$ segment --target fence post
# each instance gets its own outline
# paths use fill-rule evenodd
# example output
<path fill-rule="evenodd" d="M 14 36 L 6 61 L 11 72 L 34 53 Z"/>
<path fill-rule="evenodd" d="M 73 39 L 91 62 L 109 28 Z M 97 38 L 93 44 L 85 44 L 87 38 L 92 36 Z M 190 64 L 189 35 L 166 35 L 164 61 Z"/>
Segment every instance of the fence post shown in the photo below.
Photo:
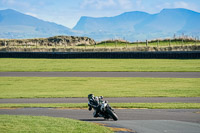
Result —
<path fill-rule="evenodd" d="M 137 48 L 139 44 L 138 45 L 139 41 L 137 39 Z"/>
<path fill-rule="evenodd" d="M 197 44 L 197 40 L 195 36 L 195 46 Z"/>
<path fill-rule="evenodd" d="M 182 47 L 183 45 L 183 37 L 182 39 Z"/>
<path fill-rule="evenodd" d="M 169 39 L 169 48 L 171 45 L 171 39 Z"/>
<path fill-rule="evenodd" d="M 115 42 L 115 49 L 117 46 L 117 39 Z"/>
<path fill-rule="evenodd" d="M 159 45 L 159 40 L 157 40 L 157 48 Z"/>
<path fill-rule="evenodd" d="M 105 42 L 105 49 L 106 47 L 106 40 Z"/>
<path fill-rule="evenodd" d="M 9 42 L 6 42 L 6 45 L 9 49 Z"/>
<path fill-rule="evenodd" d="M 148 40 L 146 40 L 146 48 L 148 45 Z"/>

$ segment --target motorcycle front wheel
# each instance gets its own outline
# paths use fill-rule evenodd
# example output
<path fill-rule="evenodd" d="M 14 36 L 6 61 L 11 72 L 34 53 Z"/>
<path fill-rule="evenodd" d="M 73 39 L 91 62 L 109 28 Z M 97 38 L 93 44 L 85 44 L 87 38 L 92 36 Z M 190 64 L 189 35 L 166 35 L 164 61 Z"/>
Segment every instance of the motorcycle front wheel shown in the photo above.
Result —
<path fill-rule="evenodd" d="M 113 110 L 107 109 L 107 113 L 110 114 L 108 115 L 112 117 L 114 121 L 117 121 L 118 120 L 118 116 L 112 111 Z"/>

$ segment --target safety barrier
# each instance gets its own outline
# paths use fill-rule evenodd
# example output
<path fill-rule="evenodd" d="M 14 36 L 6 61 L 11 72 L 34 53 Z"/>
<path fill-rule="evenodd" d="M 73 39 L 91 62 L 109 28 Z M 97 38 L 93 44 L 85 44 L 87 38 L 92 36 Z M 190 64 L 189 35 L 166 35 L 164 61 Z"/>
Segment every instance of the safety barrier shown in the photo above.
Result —
<path fill-rule="evenodd" d="M 125 59 L 200 59 L 200 51 L 175 51 L 171 52 L 0 52 L 0 58 L 55 58 L 59 59 L 76 58 L 103 58 L 120 59 L 118 58 Z"/>

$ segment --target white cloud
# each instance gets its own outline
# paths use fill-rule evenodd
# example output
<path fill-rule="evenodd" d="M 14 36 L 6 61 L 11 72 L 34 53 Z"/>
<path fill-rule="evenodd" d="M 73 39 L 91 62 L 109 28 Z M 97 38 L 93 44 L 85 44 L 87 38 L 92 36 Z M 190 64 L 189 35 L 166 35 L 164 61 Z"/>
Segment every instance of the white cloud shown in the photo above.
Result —
<path fill-rule="evenodd" d="M 27 2 L 25 1 L 21 2 L 23 1 L 11 0 L 2 0 L 3 5 L 4 4 L 11 5 L 15 6 L 13 5 L 17 6 L 15 5 L 28 6 L 31 5 Z"/>
<path fill-rule="evenodd" d="M 174 8 L 188 8 L 186 9 L 190 8 L 189 4 L 185 2 L 181 1 L 177 2 L 174 2 L 173 5 Z"/>
<path fill-rule="evenodd" d="M 113 1 L 115 0 L 84 0 L 84 1 L 81 6 L 83 8 L 88 8 L 88 7 L 92 8 L 101 9 L 111 7 L 116 5 L 117 4 Z"/>
<path fill-rule="evenodd" d="M 100 10 L 110 8 L 123 9 L 127 10 L 128 9 L 132 9 L 133 5 L 133 1 L 131 0 L 84 0 L 82 4 L 81 3 L 81 8 L 85 8 L 85 9 L 89 8 L 96 9 Z M 139 1 L 141 0 L 137 0 Z"/>
<path fill-rule="evenodd" d="M 116 2 L 115 4 L 114 0 L 98 0 L 98 1 L 96 5 L 98 9 L 103 9 L 105 7 L 111 7 L 116 5 Z"/>
<path fill-rule="evenodd" d="M 132 4 L 131 0 L 118 0 L 119 3 L 121 8 L 126 9 L 131 9 L 133 6 L 133 2 Z"/>
<path fill-rule="evenodd" d="M 16 3 L 15 0 L 2 0 L 2 3 L 7 4 L 15 4 Z"/>
<path fill-rule="evenodd" d="M 24 14 L 29 15 L 34 17 L 38 17 L 38 15 L 33 13 L 28 12 Z"/>
<path fill-rule="evenodd" d="M 182 1 L 176 1 L 174 2 L 170 2 L 172 3 L 168 2 L 166 2 L 158 5 L 156 6 L 158 10 L 159 8 L 160 10 L 164 8 L 184 8 L 188 9 L 195 10 L 195 5 L 191 4 L 193 3 L 189 3 Z"/>
<path fill-rule="evenodd" d="M 142 4 L 142 0 L 136 0 L 136 4 L 137 6 L 141 6 Z"/>
<path fill-rule="evenodd" d="M 168 2 L 167 2 L 160 4 L 156 5 L 156 7 L 158 10 L 162 10 L 164 8 L 172 8 L 172 4 Z"/>

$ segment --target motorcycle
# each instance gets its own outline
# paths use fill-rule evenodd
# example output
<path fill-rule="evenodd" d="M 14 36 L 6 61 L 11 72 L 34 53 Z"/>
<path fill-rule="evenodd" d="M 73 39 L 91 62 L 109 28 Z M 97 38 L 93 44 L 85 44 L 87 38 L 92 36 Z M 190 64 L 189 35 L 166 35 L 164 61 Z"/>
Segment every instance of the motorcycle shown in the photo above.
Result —
<path fill-rule="evenodd" d="M 114 119 L 112 120 L 117 121 L 118 119 L 118 117 L 114 111 L 114 109 L 112 109 L 112 106 L 111 108 L 107 101 L 103 101 L 98 105 L 100 105 L 99 114 L 98 112 L 98 117 L 103 117 L 105 119 Z"/>

